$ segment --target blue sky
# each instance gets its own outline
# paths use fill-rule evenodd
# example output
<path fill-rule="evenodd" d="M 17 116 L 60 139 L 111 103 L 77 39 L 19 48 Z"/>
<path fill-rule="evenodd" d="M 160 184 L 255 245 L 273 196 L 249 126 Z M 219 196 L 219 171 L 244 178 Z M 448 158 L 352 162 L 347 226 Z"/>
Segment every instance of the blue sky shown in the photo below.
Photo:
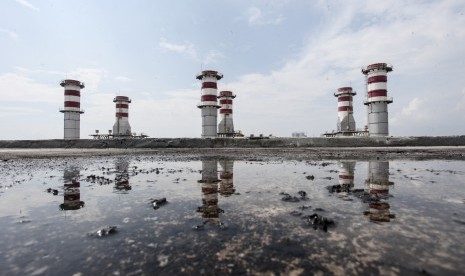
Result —
<path fill-rule="evenodd" d="M 145 133 L 152 137 L 200 137 L 201 127 L 200 109 L 195 108 L 200 99 L 200 83 L 194 76 L 203 69 L 217 70 L 225 75 L 218 85 L 220 90 L 232 90 L 237 96 L 234 102 L 234 126 L 246 134 L 272 134 L 278 136 L 290 136 L 293 131 L 302 131 L 313 137 L 337 127 L 337 100 L 332 93 L 341 86 L 351 86 L 359 93 L 354 98 L 354 115 L 358 129 L 366 125 L 366 109 L 363 104 L 365 89 L 361 66 L 386 61 L 394 66 L 394 71 L 388 75 L 388 94 L 395 99 L 389 106 L 390 134 L 394 136 L 421 135 L 465 135 L 465 2 L 461 0 L 427 1 L 361 1 L 294 1 L 290 0 L 274 1 L 132 1 L 2 0 L 0 4 L 0 120 L 0 139 L 38 139 L 63 138 L 63 115 L 57 111 L 63 106 L 63 90 L 58 83 L 65 78 L 73 78 L 85 82 L 86 88 L 82 90 L 81 107 L 86 111 L 81 117 L 81 138 L 86 138 L 98 128 L 101 132 L 111 129 L 114 122 L 114 97 L 119 94 L 132 98 L 129 118 L 133 131 Z"/>

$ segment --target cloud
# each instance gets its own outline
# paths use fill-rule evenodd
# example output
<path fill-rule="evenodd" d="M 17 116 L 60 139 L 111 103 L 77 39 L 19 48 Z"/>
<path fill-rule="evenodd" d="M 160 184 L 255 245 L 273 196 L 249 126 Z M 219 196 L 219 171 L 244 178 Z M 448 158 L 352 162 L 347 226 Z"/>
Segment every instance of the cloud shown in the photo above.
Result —
<path fill-rule="evenodd" d="M 15 0 L 15 2 L 16 2 L 22 6 L 36 11 L 39 11 L 40 9 L 32 5 L 32 4 L 25 0 Z"/>
<path fill-rule="evenodd" d="M 10 30 L 4 29 L 0 29 L 0 33 L 3 33 L 7 35 L 11 38 L 16 39 L 18 39 L 18 35 L 14 32 Z"/>
<path fill-rule="evenodd" d="M 132 81 L 132 79 L 127 77 L 122 76 L 118 76 L 114 78 L 115 80 L 123 82 L 128 82 Z"/>
<path fill-rule="evenodd" d="M 160 47 L 169 51 L 170 51 L 184 55 L 192 59 L 196 60 L 199 58 L 198 57 L 197 53 L 193 44 L 189 42 L 186 42 L 182 44 L 177 44 L 169 42 L 166 38 L 161 38 L 159 44 Z"/>
<path fill-rule="evenodd" d="M 425 110 L 427 102 L 423 99 L 418 98 L 416 97 L 409 102 L 407 106 L 403 107 L 400 112 L 399 112 L 391 119 L 391 123 L 394 125 L 398 124 L 402 124 L 406 122 L 410 123 L 415 122 L 423 122 L 429 120 L 431 117 L 431 112 L 428 112 Z"/>
<path fill-rule="evenodd" d="M 208 52 L 203 62 L 206 65 L 217 64 L 220 60 L 224 58 L 224 54 L 219 51 L 215 50 L 211 50 L 213 51 Z"/>
<path fill-rule="evenodd" d="M 0 76 L 0 97 L 6 102 L 15 102 L 60 103 L 63 99 L 63 93 L 59 86 L 51 87 L 37 82 L 32 79 L 12 73 L 8 73 Z"/>
<path fill-rule="evenodd" d="M 179 44 L 170 42 L 165 38 L 161 38 L 159 44 L 160 47 L 166 50 L 173 52 L 178 53 L 196 62 L 200 62 L 206 65 L 219 63 L 219 59 L 220 60 L 224 58 L 224 54 L 219 51 L 214 49 L 212 50 L 206 51 L 206 53 L 203 57 L 198 54 L 193 44 L 187 41 L 183 43 Z"/>
<path fill-rule="evenodd" d="M 69 79 L 75 79 L 85 83 L 85 86 L 86 92 L 97 92 L 101 81 L 105 76 L 107 72 L 103 69 L 95 68 L 78 68 L 66 74 L 66 78 Z"/>
<path fill-rule="evenodd" d="M 282 15 L 274 15 L 271 13 L 263 13 L 262 10 L 256 7 L 250 7 L 247 11 L 247 16 L 246 14 L 247 22 L 251 25 L 278 25 L 282 23 L 285 19 L 286 18 Z"/>
<path fill-rule="evenodd" d="M 43 70 L 33 69 L 17 66 L 13 67 L 18 71 L 24 74 L 37 74 L 56 75 L 60 75 L 62 76 L 66 73 L 59 71 L 47 70 Z"/>

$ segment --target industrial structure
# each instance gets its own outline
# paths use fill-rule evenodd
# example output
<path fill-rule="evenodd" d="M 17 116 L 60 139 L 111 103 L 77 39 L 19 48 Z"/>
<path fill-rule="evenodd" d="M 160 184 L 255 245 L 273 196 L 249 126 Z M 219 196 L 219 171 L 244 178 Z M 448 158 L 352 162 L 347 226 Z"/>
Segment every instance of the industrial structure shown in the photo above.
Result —
<path fill-rule="evenodd" d="M 230 91 L 220 91 L 218 98 L 219 99 L 221 108 L 220 107 L 219 112 L 221 117 L 221 121 L 218 125 L 218 137 L 235 137 L 235 134 L 232 114 L 233 112 L 233 100 L 236 96 Z"/>
<path fill-rule="evenodd" d="M 337 92 L 333 95 L 338 98 L 338 112 L 337 131 L 343 136 L 353 136 L 354 132 L 356 132 L 356 126 L 355 121 L 353 115 L 353 98 L 356 94 L 356 92 L 352 90 L 352 87 L 342 87 L 337 90 Z"/>
<path fill-rule="evenodd" d="M 217 102 L 217 81 L 223 78 L 223 75 L 216 71 L 210 70 L 206 70 L 198 74 L 196 78 L 202 81 L 201 92 L 201 101 L 197 107 L 201 109 L 202 123 L 202 131 L 201 138 L 217 138 L 217 111 L 220 107 Z"/>
<path fill-rule="evenodd" d="M 64 114 L 64 139 L 80 139 L 80 115 L 85 112 L 80 108 L 80 90 L 85 87 L 84 83 L 76 80 L 66 79 L 61 81 L 60 85 L 64 88 L 64 108 L 59 110 Z"/>
<path fill-rule="evenodd" d="M 387 92 L 387 73 L 393 70 L 393 66 L 385 63 L 374 63 L 362 69 L 362 73 L 366 76 L 366 86 L 367 90 L 366 99 L 364 103 L 367 107 L 367 119 L 369 136 L 389 136 L 388 113 L 388 107 L 387 105 L 393 102 L 392 98 L 388 97 Z"/>
<path fill-rule="evenodd" d="M 115 103 L 116 111 L 115 116 L 116 114 L 116 120 L 113 126 L 113 135 L 116 136 L 132 136 L 131 127 L 128 120 L 129 112 L 128 113 L 129 107 L 129 103 L 131 103 L 131 99 L 125 96 L 116 96 L 113 101 Z"/>
<path fill-rule="evenodd" d="M 392 103 L 393 99 L 387 95 L 387 73 L 393 70 L 392 65 L 385 63 L 375 63 L 364 67 L 361 71 L 366 77 L 366 98 L 363 103 L 367 106 L 367 124 L 363 130 L 356 130 L 355 125 L 355 121 L 353 115 L 353 97 L 357 93 L 350 87 L 342 87 L 334 94 L 338 99 L 338 116 L 337 131 L 323 133 L 322 136 L 327 137 L 350 136 L 389 136 L 388 111 L 388 104 Z"/>
<path fill-rule="evenodd" d="M 115 114 L 116 119 L 112 129 L 108 130 L 108 133 L 102 133 L 98 130 L 95 131 L 95 134 L 89 134 L 95 139 L 137 139 L 149 137 L 142 133 L 139 135 L 136 133 L 132 133 L 128 118 L 129 116 L 129 104 L 131 103 L 131 99 L 126 96 L 116 96 L 113 101 L 115 104 L 116 111 Z"/>

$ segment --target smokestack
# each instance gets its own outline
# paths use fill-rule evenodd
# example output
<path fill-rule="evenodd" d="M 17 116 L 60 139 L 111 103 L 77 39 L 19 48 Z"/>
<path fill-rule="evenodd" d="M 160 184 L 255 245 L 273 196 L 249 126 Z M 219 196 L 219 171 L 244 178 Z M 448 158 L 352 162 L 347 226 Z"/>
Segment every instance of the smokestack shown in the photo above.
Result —
<path fill-rule="evenodd" d="M 64 109 L 61 109 L 60 112 L 64 113 L 64 139 L 80 139 L 80 115 L 85 112 L 80 109 L 80 90 L 84 88 L 84 83 L 76 80 L 68 79 L 61 81 L 60 85 L 64 88 Z"/>
<path fill-rule="evenodd" d="M 364 103 L 367 107 L 369 136 L 389 136 L 388 113 L 388 107 L 387 105 L 393 102 L 392 98 L 387 98 L 387 73 L 393 70 L 392 66 L 385 63 L 374 63 L 362 69 L 362 73 L 366 75 L 367 93 L 367 97 Z"/>
<path fill-rule="evenodd" d="M 221 117 L 221 121 L 218 125 L 218 137 L 234 137 L 235 132 L 234 129 L 233 119 L 232 115 L 233 111 L 233 100 L 236 96 L 230 91 L 221 91 L 219 97 L 221 107 L 219 111 Z"/>
<path fill-rule="evenodd" d="M 356 131 L 356 126 L 355 121 L 353 115 L 353 96 L 356 95 L 356 92 L 352 90 L 352 87 L 342 87 L 333 95 L 338 98 L 338 113 L 337 132 L 352 132 Z"/>
<path fill-rule="evenodd" d="M 113 127 L 113 135 L 117 136 L 121 135 L 130 136 L 131 134 L 131 127 L 128 120 L 128 113 L 129 103 L 131 103 L 131 101 L 128 97 L 124 96 L 116 96 L 113 102 L 117 104 L 115 105 L 116 109 L 116 121 Z"/>
<path fill-rule="evenodd" d="M 209 70 L 205 70 L 200 73 L 196 78 L 202 81 L 201 96 L 201 102 L 197 107 L 201 109 L 202 123 L 202 138 L 217 138 L 217 109 L 220 107 L 217 102 L 217 80 L 219 80 L 224 76 L 216 71 Z"/>

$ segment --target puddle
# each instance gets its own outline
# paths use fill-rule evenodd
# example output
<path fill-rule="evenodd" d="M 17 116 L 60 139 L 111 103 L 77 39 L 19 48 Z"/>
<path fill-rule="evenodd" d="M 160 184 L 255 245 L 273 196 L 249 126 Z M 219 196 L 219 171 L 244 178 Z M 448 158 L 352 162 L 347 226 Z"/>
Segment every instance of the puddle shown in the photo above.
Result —
<path fill-rule="evenodd" d="M 231 160 L 214 159 L 200 160 L 167 159 L 149 155 L 143 156 L 18 160 L 0 163 L 0 226 L 2 230 L 0 265 L 3 275 L 41 274 L 66 275 L 120 274 L 267 274 L 272 272 L 286 274 L 423 274 L 461 274 L 465 269 L 465 245 L 465 191 L 464 186 L 465 162 L 441 160 L 417 161 L 396 160 L 390 161 L 327 161 Z"/>

